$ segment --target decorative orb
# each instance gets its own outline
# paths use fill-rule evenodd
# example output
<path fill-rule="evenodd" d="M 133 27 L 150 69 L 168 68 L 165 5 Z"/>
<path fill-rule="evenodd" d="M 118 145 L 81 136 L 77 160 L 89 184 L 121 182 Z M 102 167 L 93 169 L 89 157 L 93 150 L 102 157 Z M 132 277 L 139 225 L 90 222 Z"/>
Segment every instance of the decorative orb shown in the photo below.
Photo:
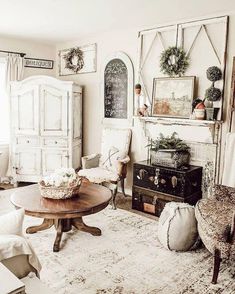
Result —
<path fill-rule="evenodd" d="M 165 205 L 164 209 L 161 214 L 159 219 L 158 230 L 158 238 L 160 242 L 166 249 L 178 251 L 186 251 L 191 249 L 198 239 L 197 222 L 195 216 L 195 211 L 194 207 L 186 203 L 169 202 Z"/>
<path fill-rule="evenodd" d="M 221 94 L 222 94 L 220 89 L 218 88 L 216 88 L 212 86 L 206 90 L 205 94 L 205 98 L 209 101 L 217 101 L 221 98 Z"/>
<path fill-rule="evenodd" d="M 215 82 L 221 79 L 222 77 L 222 73 L 221 69 L 216 66 L 211 66 L 213 67 L 209 67 L 206 72 L 206 73 L 208 80 L 213 81 L 211 82 Z"/>

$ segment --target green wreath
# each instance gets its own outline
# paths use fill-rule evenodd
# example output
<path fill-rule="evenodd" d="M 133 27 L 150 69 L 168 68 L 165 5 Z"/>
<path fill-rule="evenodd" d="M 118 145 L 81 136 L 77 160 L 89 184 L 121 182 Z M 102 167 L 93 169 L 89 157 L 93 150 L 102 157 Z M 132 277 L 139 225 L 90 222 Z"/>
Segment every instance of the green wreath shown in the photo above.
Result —
<path fill-rule="evenodd" d="M 65 68 L 66 68 L 76 73 L 77 73 L 82 69 L 84 65 L 83 53 L 78 47 L 76 48 L 71 48 L 67 54 L 63 57 L 65 61 Z M 76 56 L 77 60 L 75 64 L 74 62 L 74 59 Z"/>
<path fill-rule="evenodd" d="M 160 62 L 160 68 L 161 72 L 170 76 L 180 76 L 185 73 L 185 72 L 189 65 L 189 59 L 187 56 L 185 51 L 181 48 L 174 46 L 175 47 L 170 47 L 161 53 Z"/>

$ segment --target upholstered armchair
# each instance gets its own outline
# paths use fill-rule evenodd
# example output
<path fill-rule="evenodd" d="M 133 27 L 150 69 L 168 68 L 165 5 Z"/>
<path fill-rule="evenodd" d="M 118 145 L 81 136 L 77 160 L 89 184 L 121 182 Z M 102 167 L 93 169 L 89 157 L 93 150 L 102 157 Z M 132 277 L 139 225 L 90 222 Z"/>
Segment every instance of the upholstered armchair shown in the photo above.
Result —
<path fill-rule="evenodd" d="M 104 128 L 102 132 L 101 154 L 98 153 L 83 157 L 82 158 L 82 169 L 78 173 L 80 176 L 85 178 L 94 183 L 101 184 L 109 188 L 112 192 L 112 204 L 114 209 L 116 209 L 116 205 L 115 200 L 117 192 L 117 188 L 119 181 L 121 184 L 122 192 L 126 197 L 125 192 L 124 184 L 127 173 L 127 165 L 131 158 L 128 155 L 130 146 L 131 136 L 131 129 L 124 129 Z"/>
<path fill-rule="evenodd" d="M 214 267 L 212 281 L 213 284 L 216 284 L 219 272 L 220 264 L 222 259 L 230 259 L 235 252 L 235 188 L 232 188 L 221 185 L 215 185 L 214 190 L 210 198 L 201 200 L 197 203 L 195 211 L 197 222 L 198 220 L 198 228 L 199 234 L 203 242 L 206 247 L 214 256 Z"/>

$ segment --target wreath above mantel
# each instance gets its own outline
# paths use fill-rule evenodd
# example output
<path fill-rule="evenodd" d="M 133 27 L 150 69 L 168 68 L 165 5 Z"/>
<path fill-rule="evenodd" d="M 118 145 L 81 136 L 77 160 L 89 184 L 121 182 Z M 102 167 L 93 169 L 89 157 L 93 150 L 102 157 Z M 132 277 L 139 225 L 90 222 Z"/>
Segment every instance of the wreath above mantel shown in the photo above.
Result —
<path fill-rule="evenodd" d="M 78 73 L 83 67 L 84 65 L 83 52 L 77 47 L 73 48 L 71 48 L 68 53 L 64 56 L 65 64 L 65 68 L 66 68 L 74 72 L 74 73 Z"/>
<path fill-rule="evenodd" d="M 161 53 L 160 62 L 160 68 L 161 72 L 170 76 L 180 76 L 184 74 L 189 65 L 189 59 L 184 50 L 175 46 L 171 47 L 170 47 Z"/>

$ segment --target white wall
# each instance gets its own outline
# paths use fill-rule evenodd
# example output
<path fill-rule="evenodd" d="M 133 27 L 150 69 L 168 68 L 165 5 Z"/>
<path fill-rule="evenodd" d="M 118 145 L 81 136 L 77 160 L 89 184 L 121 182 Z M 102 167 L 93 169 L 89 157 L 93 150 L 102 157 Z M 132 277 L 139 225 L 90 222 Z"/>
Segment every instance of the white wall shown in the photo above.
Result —
<path fill-rule="evenodd" d="M 26 57 L 33 58 L 37 58 L 55 60 L 55 54 L 56 54 L 54 45 L 43 44 L 38 42 L 34 42 L 27 40 L 20 39 L 14 38 L 9 38 L 1 36 L 0 37 L 0 50 L 12 51 L 26 53 Z M 55 76 L 56 69 L 55 65 L 53 70 L 44 69 L 32 68 L 25 68 L 24 74 L 24 78 L 34 75 L 44 74 L 46 75 Z M 0 52 L 1 56 L 7 56 L 5 55 Z"/>
<path fill-rule="evenodd" d="M 100 92 L 100 86 L 102 78 L 102 74 L 101 69 L 102 63 L 108 55 L 116 51 L 122 51 L 129 55 L 133 63 L 135 70 L 136 68 L 137 54 L 137 34 L 140 29 L 148 27 L 148 22 L 153 21 L 148 19 L 148 15 L 144 15 L 140 20 L 140 27 L 135 29 L 129 29 L 117 31 L 110 31 L 100 34 L 88 37 L 85 39 L 71 41 L 73 42 L 58 44 L 57 46 L 57 50 L 68 48 L 75 46 L 83 45 L 93 43 L 97 43 L 97 72 L 77 75 L 72 75 L 60 78 L 75 81 L 84 87 L 84 150 L 84 154 L 88 154 L 99 151 L 100 146 L 102 125 L 102 102 L 103 98 Z M 221 15 L 227 14 L 230 16 L 229 27 L 229 33 L 226 77 L 225 100 L 225 109 L 228 102 L 231 78 L 232 58 L 235 54 L 235 41 L 234 37 L 235 31 L 235 13 L 228 12 Z M 133 134 L 132 147 L 132 161 L 143 159 L 145 159 L 146 154 L 140 154 L 140 145 L 145 143 L 141 142 L 137 132 L 143 132 L 140 130 L 136 129 Z M 191 18 L 187 18 L 187 16 L 192 16 L 192 11 L 184 11 L 183 6 L 179 13 L 181 13 L 170 20 L 167 15 L 166 19 L 168 23 L 191 20 Z M 208 16 L 216 16 L 222 14 L 220 13 L 205 15 L 204 13 L 205 9 L 204 5 L 202 5 L 196 9 L 192 17 L 200 19 L 200 15 L 204 18 Z M 216 11 L 216 4 L 215 6 L 207 9 L 212 13 Z M 129 188 L 131 184 L 131 173 L 129 173 L 128 184 Z M 156 22 L 156 25 L 162 25 Z M 225 129 L 227 127 L 225 123 Z"/>

